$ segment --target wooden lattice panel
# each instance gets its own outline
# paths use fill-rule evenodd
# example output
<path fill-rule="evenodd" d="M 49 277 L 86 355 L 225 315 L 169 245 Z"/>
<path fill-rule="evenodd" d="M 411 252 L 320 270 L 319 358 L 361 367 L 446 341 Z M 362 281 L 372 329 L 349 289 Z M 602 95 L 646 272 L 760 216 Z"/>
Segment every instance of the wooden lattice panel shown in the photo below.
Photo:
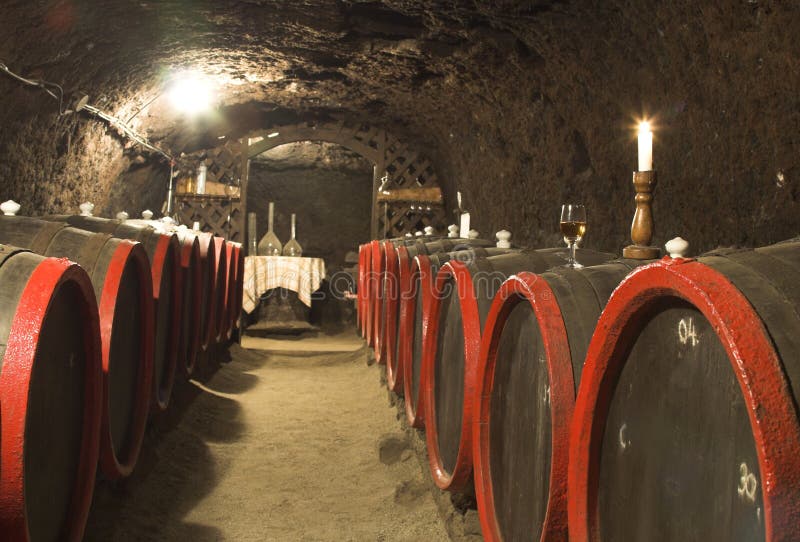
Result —
<path fill-rule="evenodd" d="M 240 199 L 230 199 L 213 196 L 205 196 L 178 194 L 176 198 L 176 209 L 181 223 L 191 225 L 196 221 L 200 222 L 200 231 L 209 232 L 235 242 L 244 243 L 244 207 Z"/>
<path fill-rule="evenodd" d="M 383 204 L 381 204 L 381 211 L 379 225 L 380 234 L 388 238 L 401 237 L 408 233 L 413 233 L 417 231 L 423 231 L 425 227 L 431 226 L 440 233 L 445 233 L 447 224 L 445 210 L 440 206 L 432 207 L 431 211 L 412 210 L 410 204 L 389 204 L 384 214 Z"/>
<path fill-rule="evenodd" d="M 203 195 L 175 193 L 175 208 L 182 224 L 192 225 L 195 221 L 200 222 L 200 229 L 236 242 L 244 243 L 245 219 L 245 207 L 243 199 L 212 195 Z M 191 155 L 182 159 L 183 168 L 191 171 L 204 162 L 207 168 L 207 183 L 223 183 L 227 181 L 240 181 L 243 189 L 246 184 L 241 141 L 231 140 L 218 147 L 203 151 L 203 155 Z"/>
<path fill-rule="evenodd" d="M 280 145 L 300 141 L 323 141 L 340 144 L 360 154 L 372 162 L 381 172 L 385 171 L 389 175 L 390 189 L 432 188 L 438 186 L 437 176 L 429 160 L 418 152 L 393 135 L 380 128 L 364 123 L 338 122 L 311 122 L 280 126 L 272 126 L 249 136 L 247 156 L 252 157 Z M 377 228 L 376 235 L 394 237 L 417 231 L 429 225 L 440 231 L 446 230 L 446 213 L 442 205 L 433 206 L 431 211 L 422 213 L 411 209 L 411 203 L 403 202 L 376 203 L 372 210 L 377 216 Z"/>

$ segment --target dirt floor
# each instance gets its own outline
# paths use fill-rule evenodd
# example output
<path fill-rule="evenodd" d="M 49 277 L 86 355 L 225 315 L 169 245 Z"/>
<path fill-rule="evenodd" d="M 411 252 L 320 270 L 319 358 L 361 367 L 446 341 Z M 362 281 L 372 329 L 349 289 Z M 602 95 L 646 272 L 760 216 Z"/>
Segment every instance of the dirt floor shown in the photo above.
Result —
<path fill-rule="evenodd" d="M 231 347 L 229 352 L 215 353 L 222 363 L 206 362 L 205 374 L 178 387 L 172 409 L 149 428 L 140 463 L 132 478 L 121 483 L 98 482 L 85 540 L 108 541 L 148 540 L 169 541 L 434 541 L 446 540 L 459 513 L 447 509 L 450 500 L 433 488 L 419 453 L 419 438 L 399 423 L 396 408 L 390 408 L 386 390 L 380 384 L 380 369 L 367 366 L 367 349 L 350 334 L 331 338 L 332 352 L 325 353 L 326 338 L 295 343 L 303 352 L 291 353 L 285 338 L 269 351 Z"/>

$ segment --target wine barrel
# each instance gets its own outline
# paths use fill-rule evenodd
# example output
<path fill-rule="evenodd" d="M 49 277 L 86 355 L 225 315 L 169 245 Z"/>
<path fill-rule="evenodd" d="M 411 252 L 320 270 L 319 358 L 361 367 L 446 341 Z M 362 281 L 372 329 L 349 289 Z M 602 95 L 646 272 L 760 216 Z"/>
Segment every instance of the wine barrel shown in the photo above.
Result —
<path fill-rule="evenodd" d="M 697 259 L 667 258 L 635 271 L 617 288 L 600 318 L 588 350 L 571 426 L 568 477 L 568 512 L 570 540 L 692 540 L 717 541 L 798 540 L 800 520 L 800 427 L 797 408 L 800 390 L 800 239 L 753 250 L 712 254 Z"/>
<path fill-rule="evenodd" d="M 227 251 L 225 247 L 225 241 L 223 238 L 214 236 L 212 241 L 217 265 L 215 271 L 213 283 L 212 294 L 214 297 L 214 342 L 219 343 L 225 339 L 228 312 L 227 301 L 227 278 L 228 262 Z"/>
<path fill-rule="evenodd" d="M 239 315 L 241 311 L 240 302 L 240 298 L 236 299 L 239 292 L 239 276 L 240 272 L 239 265 L 240 251 L 237 245 L 240 245 L 231 241 L 226 241 L 226 252 L 228 259 L 227 303 L 228 307 L 228 324 L 227 339 L 232 338 L 238 326 Z"/>
<path fill-rule="evenodd" d="M 182 313 L 179 328 L 179 343 L 178 366 L 182 375 L 189 377 L 193 372 L 200 352 L 202 330 L 201 323 L 203 276 L 203 272 L 199 238 L 195 235 L 183 231 L 177 233 L 181 246 L 180 262 L 181 266 L 181 289 Z"/>
<path fill-rule="evenodd" d="M 181 289 L 179 284 L 180 270 L 180 246 L 176 236 L 140 223 L 98 217 L 77 215 L 47 216 L 48 220 L 63 221 L 74 227 L 89 231 L 109 234 L 117 238 L 139 241 L 147 253 L 150 263 L 155 312 L 154 352 L 153 405 L 154 410 L 165 411 L 168 406 L 174 382 L 178 353 L 179 327 L 182 305 L 180 297 Z"/>
<path fill-rule="evenodd" d="M 223 342 L 229 340 L 233 336 L 234 323 L 236 279 L 236 259 L 233 246 L 230 242 L 225 241 L 224 246 L 227 262 L 225 274 L 226 278 L 224 287 L 225 291 L 225 311 L 223 324 L 219 339 Z"/>
<path fill-rule="evenodd" d="M 424 237 L 402 237 L 373 241 L 370 253 L 371 264 L 370 269 L 372 277 L 372 286 L 369 292 L 371 317 L 370 326 L 368 330 L 369 338 L 369 344 L 375 347 L 376 359 L 379 363 L 383 363 L 380 345 L 382 331 L 381 322 L 383 314 L 383 292 L 387 287 L 385 283 L 386 271 L 386 254 L 398 246 L 408 246 L 427 242 L 438 237 L 426 236 Z"/>
<path fill-rule="evenodd" d="M 376 259 L 379 263 L 379 247 L 380 241 L 374 240 L 369 243 L 366 256 L 367 260 L 366 287 L 365 291 L 366 297 L 365 301 L 366 305 L 365 310 L 366 319 L 364 332 L 366 341 L 369 346 L 374 346 L 374 325 L 373 320 L 375 319 L 374 308 L 375 301 L 379 284 L 376 271 L 378 266 Z"/>
<path fill-rule="evenodd" d="M 469 485 L 472 472 L 472 421 L 477 368 L 482 329 L 495 293 L 509 276 L 524 271 L 538 273 L 566 264 L 568 250 L 559 248 L 517 252 L 476 260 L 470 265 L 455 261 L 446 262 L 438 272 L 423 326 L 426 330 L 423 340 L 422 386 L 426 441 L 431 472 L 438 488 L 453 491 L 461 491 Z M 587 266 L 603 263 L 615 257 L 610 254 L 580 249 L 577 261 Z"/>
<path fill-rule="evenodd" d="M 191 230 L 187 234 L 195 235 L 199 243 L 202 272 L 201 277 L 202 284 L 200 305 L 201 309 L 200 328 L 201 348 L 205 350 L 214 343 L 216 323 L 214 319 L 216 312 L 216 303 L 215 286 L 217 267 L 216 247 L 213 234 Z"/>
<path fill-rule="evenodd" d="M 244 273 L 244 261 L 245 255 L 241 243 L 235 242 L 231 242 L 234 248 L 235 266 L 235 278 L 234 282 L 235 286 L 234 297 L 234 330 L 241 328 L 241 319 L 243 299 Z"/>
<path fill-rule="evenodd" d="M 484 258 L 518 251 L 518 249 L 472 247 L 467 249 L 448 253 L 420 254 L 412 259 L 410 268 L 404 265 L 399 266 L 401 290 L 399 314 L 397 319 L 396 344 L 394 348 L 389 348 L 390 355 L 387 359 L 387 378 L 390 388 L 396 392 L 402 389 L 407 420 L 411 426 L 420 429 L 424 428 L 424 410 L 421 403 L 422 398 L 420 382 L 422 359 L 423 329 L 423 315 L 431 296 L 431 290 L 436 274 L 443 264 L 451 260 L 460 261 L 468 265 L 478 258 Z M 400 261 L 407 259 L 407 250 L 401 246 L 397 251 Z"/>
<path fill-rule="evenodd" d="M 104 475 L 111 480 L 129 476 L 136 464 L 143 439 L 150 402 L 153 368 L 153 297 L 149 261 L 140 243 L 114 238 L 107 234 L 90 232 L 70 227 L 63 223 L 51 222 L 25 217 L 0 216 L 0 242 L 24 247 L 42 255 L 70 258 L 89 272 L 98 304 L 102 347 L 103 379 L 103 402 L 100 441 L 100 464 Z"/>
<path fill-rule="evenodd" d="M 490 247 L 495 245 L 490 241 L 478 239 L 440 238 L 429 236 L 418 238 L 405 238 L 389 240 L 380 245 L 378 276 L 380 283 L 375 309 L 378 319 L 375 324 L 375 340 L 376 360 L 383 365 L 386 360 L 386 354 L 387 332 L 396 332 L 396 325 L 387 326 L 386 322 L 389 312 L 393 313 L 392 318 L 396 323 L 399 306 L 397 301 L 400 287 L 400 267 L 409 268 L 411 264 L 411 259 L 418 254 L 430 254 L 463 250 L 473 247 Z M 401 255 L 397 255 L 399 250 L 403 250 Z M 404 256 L 401 262 L 400 256 Z M 395 335 L 392 341 L 396 341 Z"/>
<path fill-rule="evenodd" d="M 357 311 L 356 315 L 357 319 L 358 333 L 365 338 L 365 305 L 367 297 L 366 288 L 366 275 L 368 272 L 367 259 L 366 257 L 368 244 L 361 244 L 359 248 L 357 290 L 357 301 L 356 305 Z"/>
<path fill-rule="evenodd" d="M 473 449 L 475 489 L 484 538 L 488 541 L 515 540 L 567 540 L 566 470 L 568 465 L 569 431 L 577 387 L 588 346 L 598 319 L 612 292 L 633 268 L 646 262 L 639 260 L 620 260 L 595 266 L 576 269 L 557 268 L 541 274 L 522 272 L 505 281 L 495 296 L 484 326 L 476 376 L 476 394 L 474 398 Z"/>
<path fill-rule="evenodd" d="M 82 268 L 65 259 L 47 258 L 0 244 L 0 298 L 3 304 L 0 319 L 0 417 L 2 424 L 0 435 L 0 530 L 5 540 L 82 540 L 92 499 L 98 456 L 102 393 L 102 362 L 97 303 L 90 278 Z"/>

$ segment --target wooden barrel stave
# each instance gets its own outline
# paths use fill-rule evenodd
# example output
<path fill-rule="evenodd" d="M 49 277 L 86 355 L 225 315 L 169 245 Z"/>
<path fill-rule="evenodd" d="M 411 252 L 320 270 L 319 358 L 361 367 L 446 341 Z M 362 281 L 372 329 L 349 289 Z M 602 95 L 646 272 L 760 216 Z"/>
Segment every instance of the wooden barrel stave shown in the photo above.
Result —
<path fill-rule="evenodd" d="M 102 392 L 102 361 L 97 304 L 90 279 L 82 268 L 63 259 L 44 258 L 22 250 L 0 245 L 0 299 L 5 310 L 0 315 L 0 414 L 2 420 L 2 437 L 0 441 L 0 529 L 7 538 L 18 540 L 81 540 L 92 498 L 98 454 Z"/>
<path fill-rule="evenodd" d="M 593 337 L 578 398 L 571 438 L 569 489 L 570 536 L 582 540 L 636 535 L 651 539 L 683 538 L 715 540 L 795 540 L 800 519 L 800 431 L 797 406 L 798 327 L 796 266 L 791 270 L 777 264 L 797 262 L 800 245 L 795 242 L 746 252 L 719 253 L 693 260 L 665 260 L 631 275 L 615 292 L 597 326 L 605 332 Z M 623 458 L 613 437 L 627 421 L 624 443 L 630 443 Z M 638 499 L 627 503 L 621 493 L 635 482 Z M 621 517 L 619 505 L 625 505 L 626 518 Z"/>
<path fill-rule="evenodd" d="M 101 334 L 103 373 L 103 403 L 100 438 L 100 465 L 106 478 L 117 479 L 130 475 L 136 464 L 143 439 L 152 390 L 153 360 L 153 301 L 150 268 L 146 253 L 139 243 L 113 238 L 103 233 L 93 233 L 59 224 L 26 217 L 4 217 L 0 218 L 0 241 L 34 247 L 46 256 L 69 257 L 89 272 L 98 306 Z"/>
<path fill-rule="evenodd" d="M 214 343 L 215 327 L 214 317 L 216 309 L 215 281 L 217 265 L 217 259 L 213 234 L 192 231 L 188 233 L 196 236 L 199 241 L 202 271 L 201 279 L 202 284 L 200 328 L 201 332 L 201 347 L 204 351 Z"/>
<path fill-rule="evenodd" d="M 121 239 L 128 239 L 140 242 L 148 256 L 150 263 L 155 311 L 153 401 L 153 410 L 164 412 L 168 406 L 176 372 L 179 347 L 180 329 L 180 317 L 182 309 L 180 277 L 180 245 L 176 235 L 158 231 L 144 221 L 138 222 L 79 215 L 48 216 L 48 220 L 64 221 L 74 227 L 94 232 L 107 233 Z"/>
<path fill-rule="evenodd" d="M 236 261 L 235 288 L 234 321 L 234 329 L 241 329 L 241 320 L 243 300 L 244 276 L 244 261 L 245 255 L 241 243 L 233 242 L 234 250 Z"/>
<path fill-rule="evenodd" d="M 213 341 L 217 343 L 222 342 L 226 329 L 225 329 L 228 311 L 226 294 L 227 290 L 227 273 L 228 263 L 227 252 L 225 248 L 225 240 L 219 237 L 213 237 L 212 241 L 217 265 L 215 269 L 212 292 L 214 297 L 213 336 Z"/>
<path fill-rule="evenodd" d="M 566 261 L 566 249 L 542 249 L 516 252 L 477 260 L 468 266 L 460 262 L 449 261 L 438 272 L 430 301 L 426 308 L 423 343 L 422 386 L 426 439 L 431 473 L 438 488 L 450 491 L 462 491 L 470 486 L 472 474 L 472 438 L 473 398 L 475 391 L 482 330 L 495 294 L 509 276 L 522 271 L 543 272 L 551 268 L 563 266 Z M 578 249 L 578 261 L 586 265 L 597 265 L 613 259 L 613 255 Z M 447 317 L 444 309 L 461 313 L 459 318 Z M 443 347 L 442 339 L 456 341 Z M 451 300 L 459 296 L 457 303 Z M 440 431 L 444 437 L 440 443 Z"/>
<path fill-rule="evenodd" d="M 437 252 L 447 247 L 453 248 L 457 243 L 450 239 L 442 239 L 436 236 L 426 236 L 421 238 L 409 238 L 405 237 L 383 240 L 378 243 L 375 256 L 375 262 L 373 268 L 378 282 L 373 303 L 373 312 L 375 316 L 372 329 L 376 358 L 379 363 L 385 363 L 384 356 L 385 348 L 383 344 L 385 331 L 383 319 L 386 310 L 384 305 L 387 298 L 396 298 L 399 288 L 399 272 L 394 265 L 390 268 L 390 263 L 396 264 L 396 248 L 406 247 L 411 255 L 426 254 L 430 251 Z M 485 244 L 484 240 L 459 240 L 458 246 Z"/>
<path fill-rule="evenodd" d="M 476 494 L 485 540 L 558 539 L 566 537 L 566 471 L 568 456 L 569 425 L 585 353 L 599 316 L 614 287 L 640 262 L 621 260 L 582 269 L 555 268 L 541 274 L 522 272 L 506 281 L 494 299 L 483 333 L 476 388 L 473 447 Z"/>
<path fill-rule="evenodd" d="M 414 306 L 419 285 L 419 272 L 414 273 L 412 268 L 417 265 L 416 258 L 425 258 L 425 262 L 435 271 L 449 259 L 458 258 L 468 261 L 508 252 L 508 249 L 488 248 L 467 245 L 450 252 L 434 252 L 430 254 L 422 254 L 411 259 L 406 247 L 400 246 L 395 249 L 397 282 L 398 290 L 396 295 L 385 300 L 385 315 L 387 331 L 385 331 L 387 378 L 388 388 L 398 394 L 406 394 L 404 382 L 405 376 L 404 363 L 414 349 L 408 348 L 404 349 L 403 343 L 400 339 L 404 326 L 415 325 L 403 322 L 403 314 L 407 313 L 411 315 L 416 312 Z M 417 410 L 415 393 L 412 408 Z M 414 336 L 413 331 L 405 331 L 406 335 Z M 421 341 L 421 335 L 416 340 Z M 403 307 L 409 305 L 408 309 Z"/>
<path fill-rule="evenodd" d="M 201 324 L 203 273 L 199 239 L 195 236 L 182 233 L 178 235 L 181 245 L 181 286 L 182 314 L 179 329 L 180 334 L 179 341 L 178 366 L 182 374 L 188 377 L 193 373 L 201 345 Z"/>
<path fill-rule="evenodd" d="M 396 354 L 396 361 L 389 359 L 397 365 L 398 380 L 403 387 L 404 403 L 407 420 L 411 426 L 420 429 L 424 427 L 424 409 L 422 405 L 423 396 L 420 392 L 420 378 L 422 370 L 423 319 L 425 311 L 424 306 L 430 297 L 434 279 L 440 267 L 448 261 L 456 259 L 465 263 L 469 263 L 477 259 L 517 251 L 517 249 L 508 249 L 473 247 L 448 253 L 420 254 L 409 261 L 408 251 L 403 247 L 398 247 L 397 252 L 400 265 L 401 300 L 399 309 Z"/>

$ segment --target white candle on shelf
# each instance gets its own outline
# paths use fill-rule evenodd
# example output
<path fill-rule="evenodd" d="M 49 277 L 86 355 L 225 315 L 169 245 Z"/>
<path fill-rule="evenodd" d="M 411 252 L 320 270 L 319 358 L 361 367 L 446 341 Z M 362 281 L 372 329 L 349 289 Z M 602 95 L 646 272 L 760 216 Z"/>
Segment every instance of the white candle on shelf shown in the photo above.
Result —
<path fill-rule="evenodd" d="M 650 125 L 646 120 L 639 123 L 638 142 L 638 171 L 651 171 L 653 162 L 652 157 L 652 150 L 653 137 Z"/>
<path fill-rule="evenodd" d="M 459 230 L 462 238 L 466 238 L 468 233 L 470 229 L 470 213 L 465 212 L 460 215 L 460 226 Z"/>

